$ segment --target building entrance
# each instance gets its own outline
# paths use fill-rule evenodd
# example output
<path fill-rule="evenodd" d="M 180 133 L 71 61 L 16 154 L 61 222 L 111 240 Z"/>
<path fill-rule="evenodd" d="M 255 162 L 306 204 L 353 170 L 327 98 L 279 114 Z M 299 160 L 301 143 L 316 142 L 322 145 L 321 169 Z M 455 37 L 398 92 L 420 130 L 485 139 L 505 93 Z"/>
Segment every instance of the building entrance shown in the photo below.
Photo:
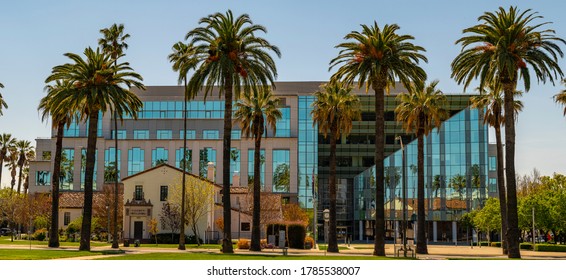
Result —
<path fill-rule="evenodd" d="M 143 221 L 135 221 L 134 224 L 134 239 L 139 240 L 141 240 L 143 236 Z"/>

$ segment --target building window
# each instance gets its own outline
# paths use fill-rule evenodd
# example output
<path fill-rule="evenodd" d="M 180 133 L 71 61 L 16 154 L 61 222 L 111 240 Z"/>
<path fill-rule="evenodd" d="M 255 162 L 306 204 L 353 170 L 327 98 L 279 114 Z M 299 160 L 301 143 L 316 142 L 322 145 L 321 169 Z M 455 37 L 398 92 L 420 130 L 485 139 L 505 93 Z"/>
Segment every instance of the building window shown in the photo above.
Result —
<path fill-rule="evenodd" d="M 497 158 L 494 156 L 490 156 L 489 159 L 489 171 L 497 171 Z"/>
<path fill-rule="evenodd" d="M 160 164 L 167 163 L 168 163 L 168 150 L 163 148 L 157 148 L 152 150 L 152 166 L 156 166 Z"/>
<path fill-rule="evenodd" d="M 183 101 L 144 101 L 142 110 L 138 114 L 138 119 L 183 119 Z M 192 119 L 202 119 L 206 118 L 211 119 L 224 119 L 224 101 L 210 101 L 206 102 L 202 101 L 191 101 L 187 103 L 187 118 Z M 122 117 L 131 119 L 132 117 L 127 114 Z"/>
<path fill-rule="evenodd" d="M 74 148 L 63 148 L 62 153 L 60 169 L 60 186 L 61 190 L 71 190 L 73 185 L 74 177 L 73 179 L 74 173 Z"/>
<path fill-rule="evenodd" d="M 282 114 L 282 118 L 276 121 L 276 128 L 275 137 L 290 137 L 291 125 L 290 112 L 290 108 L 288 107 L 284 107 L 286 108 L 280 108 Z"/>
<path fill-rule="evenodd" d="M 495 178 L 489 178 L 489 184 L 488 182 L 489 192 L 493 193 L 498 192 L 497 179 Z"/>
<path fill-rule="evenodd" d="M 128 150 L 128 176 L 135 174 L 144 170 L 144 150 L 139 148 L 133 148 Z"/>
<path fill-rule="evenodd" d="M 190 172 L 192 171 L 192 150 L 188 149 L 187 148 L 185 156 L 186 158 L 186 162 L 185 171 Z M 182 165 L 183 159 L 182 153 L 183 148 L 182 148 L 175 150 L 176 157 L 175 162 L 175 166 L 178 168 L 182 169 Z"/>
<path fill-rule="evenodd" d="M 236 172 L 240 173 L 240 150 L 235 148 L 231 148 L 230 159 L 230 184 L 233 184 L 233 176 Z"/>
<path fill-rule="evenodd" d="M 242 222 L 241 225 L 240 230 L 243 231 L 250 231 L 251 229 L 250 223 L 248 222 Z"/>
<path fill-rule="evenodd" d="M 110 148 L 105 150 L 104 159 L 104 167 L 105 165 L 104 174 L 104 181 L 107 182 L 115 182 L 116 178 L 120 179 L 121 161 L 121 152 L 122 151 L 118 150 L 118 173 L 116 177 L 115 162 L 115 154 L 116 149 L 113 147 Z"/>
<path fill-rule="evenodd" d="M 289 163 L 290 159 L 290 154 L 289 150 L 273 150 L 273 159 L 272 157 L 273 165 L 273 192 L 290 192 L 290 167 Z"/>
<path fill-rule="evenodd" d="M 70 224 L 71 218 L 70 212 L 64 212 L 64 217 L 63 221 L 64 219 L 63 223 L 64 221 L 64 226 L 66 226 Z"/>
<path fill-rule="evenodd" d="M 161 186 L 160 191 L 160 201 L 167 201 L 168 195 L 168 186 Z"/>
<path fill-rule="evenodd" d="M 240 140 L 241 138 L 241 130 L 232 130 L 231 133 L 231 139 L 234 140 Z"/>
<path fill-rule="evenodd" d="M 172 131 L 170 130 L 157 130 L 157 139 L 172 139 Z"/>
<path fill-rule="evenodd" d="M 81 149 L 81 172 L 80 176 L 81 180 L 81 190 L 84 190 L 85 183 L 86 163 L 86 149 L 82 148 L 84 149 Z M 94 165 L 93 182 L 93 190 L 96 190 L 97 167 L 97 162 L 98 154 L 96 149 L 95 151 L 95 161 Z"/>
<path fill-rule="evenodd" d="M 37 171 L 36 174 L 36 185 L 41 186 L 46 186 L 50 185 L 51 181 L 51 175 L 49 171 Z"/>
<path fill-rule="evenodd" d="M 117 130 L 117 139 L 126 139 L 126 130 Z M 115 139 L 116 130 L 112 130 L 111 133 L 111 139 Z"/>
<path fill-rule="evenodd" d="M 254 173 L 254 149 L 249 149 L 248 152 L 248 186 L 253 186 L 253 182 L 255 174 Z M 265 150 L 261 148 L 260 153 L 260 181 L 261 189 L 263 192 L 265 185 Z"/>
<path fill-rule="evenodd" d="M 42 160 L 51 160 L 51 151 L 43 151 L 42 154 Z"/>
<path fill-rule="evenodd" d="M 134 130 L 134 139 L 149 139 L 149 130 Z"/>
<path fill-rule="evenodd" d="M 207 174 L 208 162 L 212 162 L 216 167 L 216 150 L 211 148 L 205 148 L 199 151 L 199 176 L 203 178 L 207 178 Z"/>
<path fill-rule="evenodd" d="M 142 200 L 144 199 L 143 186 L 141 185 L 136 185 L 135 188 L 134 196 L 134 200 Z"/>
<path fill-rule="evenodd" d="M 219 139 L 219 131 L 217 130 L 203 130 L 203 138 L 201 139 Z"/>
<path fill-rule="evenodd" d="M 77 121 L 72 121 L 70 125 L 69 126 L 64 128 L 63 135 L 65 137 L 79 137 L 79 125 L 75 122 Z"/>
<path fill-rule="evenodd" d="M 186 138 L 189 139 L 196 139 L 196 131 L 194 130 L 187 130 Z M 180 138 L 178 139 L 183 139 L 183 130 L 180 130 Z"/>

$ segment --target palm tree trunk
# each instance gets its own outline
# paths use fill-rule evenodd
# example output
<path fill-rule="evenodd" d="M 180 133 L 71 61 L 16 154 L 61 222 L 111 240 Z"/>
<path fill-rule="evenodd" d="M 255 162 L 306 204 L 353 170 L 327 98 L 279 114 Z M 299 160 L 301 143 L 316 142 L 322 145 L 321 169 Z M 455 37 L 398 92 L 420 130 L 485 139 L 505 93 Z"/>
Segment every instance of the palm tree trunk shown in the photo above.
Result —
<path fill-rule="evenodd" d="M 185 87 L 183 109 L 183 128 L 184 126 L 183 133 L 184 133 L 183 138 L 183 161 L 181 165 L 183 171 L 182 178 L 182 186 L 181 209 L 181 219 L 179 244 L 178 249 L 181 250 L 186 250 L 185 241 L 185 220 L 186 188 L 186 155 L 187 141 L 186 136 L 187 132 L 187 114 L 186 110 L 187 96 L 186 88 L 187 90 L 186 78 L 184 79 Z M 215 211 L 212 208 L 211 211 Z"/>
<path fill-rule="evenodd" d="M 518 224 L 517 201 L 516 189 L 515 166 L 515 129 L 514 104 L 515 82 L 503 84 L 504 90 L 504 100 L 505 122 L 505 158 L 506 168 L 505 168 L 507 187 L 507 217 L 508 227 L 507 231 L 508 253 L 508 258 L 521 258 L 519 244 L 519 231 Z"/>
<path fill-rule="evenodd" d="M 233 253 L 233 249 L 231 239 L 231 214 L 230 191 L 230 162 L 231 140 L 232 118 L 232 109 L 233 77 L 228 74 L 225 78 L 224 92 L 225 100 L 223 147 L 223 192 L 222 200 L 223 204 L 223 223 L 224 225 L 222 249 L 222 253 Z"/>
<path fill-rule="evenodd" d="M 501 220 L 502 228 L 501 242 L 503 254 L 508 254 L 508 249 L 506 240 L 507 222 L 507 212 L 506 193 L 504 173 L 503 160 L 503 147 L 501 137 L 501 129 L 500 125 L 496 125 L 495 128 L 496 141 L 497 153 L 497 181 L 500 203 Z"/>
<path fill-rule="evenodd" d="M 418 201 L 417 210 L 417 244 L 416 253 L 421 254 L 428 254 L 427 243 L 426 238 L 425 207 L 424 174 L 424 130 L 421 126 L 418 129 L 418 154 L 417 175 L 418 173 L 417 192 Z M 422 122 L 424 120 L 421 118 Z"/>
<path fill-rule="evenodd" d="M 375 239 L 373 255 L 380 256 L 385 256 L 385 227 L 384 194 L 384 188 L 383 184 L 384 180 L 384 95 L 385 81 L 374 81 L 375 103 L 375 112 L 376 116 L 375 131 L 375 157 L 376 179 L 376 195 L 375 202 L 376 208 Z"/>
<path fill-rule="evenodd" d="M 261 251 L 260 236 L 260 230 L 261 200 L 261 191 L 260 193 L 261 185 L 261 177 L 260 173 L 261 161 L 260 153 L 262 132 L 260 130 L 260 125 L 256 126 L 258 131 L 255 132 L 254 168 L 253 196 L 252 231 L 251 242 L 250 247 L 250 251 Z M 258 120 L 257 123 L 263 123 L 263 120 Z"/>
<path fill-rule="evenodd" d="M 59 223 L 58 215 L 59 203 L 59 189 L 60 169 L 62 153 L 62 143 L 64 126 L 64 122 L 59 122 L 57 128 L 56 148 L 54 158 L 53 172 L 51 180 L 52 184 L 52 199 L 51 220 L 51 224 L 49 238 L 49 242 L 48 246 L 52 248 L 57 248 L 60 246 L 58 229 Z"/>
<path fill-rule="evenodd" d="M 98 110 L 90 112 L 89 116 L 88 137 L 87 144 L 85 178 L 83 216 L 81 231 L 81 237 L 79 251 L 90 251 L 90 237 L 91 233 L 92 211 L 93 187 L 93 180 L 95 161 L 95 157 L 97 137 Z"/>
<path fill-rule="evenodd" d="M 331 124 L 330 143 L 330 167 L 329 190 L 330 201 L 329 210 L 329 216 L 328 239 L 328 243 L 327 252 L 333 252 L 338 253 L 339 251 L 337 241 L 337 230 L 336 203 L 337 205 L 336 197 L 337 193 L 336 186 L 336 141 L 337 133 L 338 127 L 337 129 L 336 121 L 330 120 L 334 122 Z"/>
<path fill-rule="evenodd" d="M 118 136 L 117 115 L 114 111 L 114 126 L 115 132 L 114 136 L 115 140 L 115 174 L 114 197 L 114 206 L 113 221 L 114 219 L 113 226 L 114 226 L 113 231 L 113 239 L 111 247 L 115 249 L 119 248 L 118 241 L 118 202 L 119 196 L 118 187 L 119 189 L 118 183 L 119 179 L 118 160 Z"/>
<path fill-rule="evenodd" d="M 25 164 L 21 163 L 23 164 L 18 164 L 19 169 L 18 176 L 18 186 L 17 190 L 18 194 L 20 194 L 21 188 L 22 175 L 23 171 L 23 165 Z"/>

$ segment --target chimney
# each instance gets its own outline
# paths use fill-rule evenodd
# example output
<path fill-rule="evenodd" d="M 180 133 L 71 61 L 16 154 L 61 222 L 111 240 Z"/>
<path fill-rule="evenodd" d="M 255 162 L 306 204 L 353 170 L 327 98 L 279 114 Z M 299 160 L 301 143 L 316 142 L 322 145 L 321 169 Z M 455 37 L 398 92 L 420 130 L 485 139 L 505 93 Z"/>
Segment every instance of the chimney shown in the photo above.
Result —
<path fill-rule="evenodd" d="M 213 162 L 208 162 L 207 173 L 207 179 L 212 182 L 215 182 L 215 167 Z"/>
<path fill-rule="evenodd" d="M 235 171 L 232 178 L 232 187 L 240 187 L 240 178 L 239 171 Z"/>

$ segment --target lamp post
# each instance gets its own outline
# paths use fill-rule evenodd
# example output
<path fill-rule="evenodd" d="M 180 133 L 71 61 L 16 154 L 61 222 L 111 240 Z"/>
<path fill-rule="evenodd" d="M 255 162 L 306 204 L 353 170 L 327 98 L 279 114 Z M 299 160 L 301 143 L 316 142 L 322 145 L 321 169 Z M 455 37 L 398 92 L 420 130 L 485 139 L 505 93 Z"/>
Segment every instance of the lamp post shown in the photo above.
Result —
<path fill-rule="evenodd" d="M 106 205 L 107 219 L 107 242 L 110 243 L 110 217 L 109 204 Z"/>
<path fill-rule="evenodd" d="M 241 206 L 240 201 L 238 196 L 237 200 L 238 210 L 238 240 L 240 240 L 241 228 Z"/>
<path fill-rule="evenodd" d="M 324 233 L 325 242 L 328 246 L 328 225 L 330 217 L 329 209 L 325 209 L 323 212 L 323 216 L 325 224 L 324 223 L 325 235 Z"/>
<path fill-rule="evenodd" d="M 406 246 L 407 242 L 406 235 L 407 222 L 406 224 L 407 219 L 406 206 L 406 162 L 405 149 L 402 138 L 401 136 L 397 136 L 396 139 L 400 141 L 402 152 L 402 195 L 403 199 L 402 208 L 402 213 L 403 218 L 402 223 L 402 237 L 404 257 L 407 257 L 407 250 Z"/>

